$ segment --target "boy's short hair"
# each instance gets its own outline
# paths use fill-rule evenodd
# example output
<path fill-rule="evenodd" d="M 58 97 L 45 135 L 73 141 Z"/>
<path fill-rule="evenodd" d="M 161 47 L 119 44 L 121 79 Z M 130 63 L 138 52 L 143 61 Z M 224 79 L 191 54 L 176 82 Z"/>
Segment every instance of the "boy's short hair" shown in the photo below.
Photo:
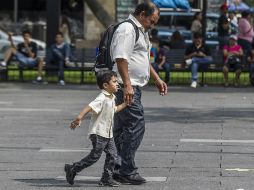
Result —
<path fill-rule="evenodd" d="M 62 37 L 64 37 L 62 32 L 58 31 L 56 34 L 56 36 L 59 35 Z"/>
<path fill-rule="evenodd" d="M 105 71 L 102 71 L 98 72 L 96 76 L 97 78 L 97 85 L 98 85 L 100 89 L 104 89 L 103 84 L 105 83 L 109 83 L 109 82 L 112 78 L 113 76 L 117 77 L 117 76 L 116 72 L 109 70 Z"/>
<path fill-rule="evenodd" d="M 24 34 L 29 34 L 31 37 L 31 32 L 28 30 L 23 30 L 22 32 L 22 36 L 26 35 Z"/>

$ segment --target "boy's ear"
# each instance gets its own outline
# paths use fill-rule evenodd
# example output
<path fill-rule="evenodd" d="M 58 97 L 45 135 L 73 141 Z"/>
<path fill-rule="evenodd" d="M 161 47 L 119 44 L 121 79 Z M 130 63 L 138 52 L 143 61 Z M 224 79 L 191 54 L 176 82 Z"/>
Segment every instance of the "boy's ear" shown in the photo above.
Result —
<path fill-rule="evenodd" d="M 103 88 L 106 89 L 107 89 L 108 85 L 108 83 L 103 83 Z"/>

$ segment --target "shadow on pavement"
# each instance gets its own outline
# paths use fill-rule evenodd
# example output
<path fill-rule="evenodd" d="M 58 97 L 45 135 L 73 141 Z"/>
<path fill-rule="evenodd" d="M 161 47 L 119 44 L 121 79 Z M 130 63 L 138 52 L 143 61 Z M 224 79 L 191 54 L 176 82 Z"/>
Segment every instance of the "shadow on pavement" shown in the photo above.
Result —
<path fill-rule="evenodd" d="M 16 181 L 29 184 L 30 186 L 37 187 L 80 187 L 84 186 L 89 187 L 97 187 L 99 186 L 97 181 L 84 181 L 80 180 L 76 182 L 75 183 L 75 184 L 71 186 L 72 185 L 67 184 L 67 182 L 63 180 L 59 180 L 52 178 L 35 178 L 31 179 L 13 179 Z"/>
<path fill-rule="evenodd" d="M 252 108 L 241 108 L 237 107 L 225 108 L 210 109 L 196 108 L 187 108 L 171 107 L 165 108 L 157 107 L 150 108 L 152 107 L 146 107 L 145 110 L 145 119 L 149 122 L 151 123 L 161 121 L 166 122 L 185 123 L 220 123 L 224 122 L 227 120 L 232 120 L 236 121 L 237 120 L 241 121 L 243 120 L 246 122 L 254 122 L 254 109 Z"/>

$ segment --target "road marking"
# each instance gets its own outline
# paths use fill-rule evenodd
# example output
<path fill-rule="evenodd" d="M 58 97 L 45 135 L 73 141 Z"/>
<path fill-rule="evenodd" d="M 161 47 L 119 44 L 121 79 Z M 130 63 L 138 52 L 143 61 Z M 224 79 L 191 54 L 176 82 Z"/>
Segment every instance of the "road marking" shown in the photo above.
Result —
<path fill-rule="evenodd" d="M 230 140 L 214 139 L 180 139 L 180 142 L 196 143 L 254 143 L 254 140 Z"/>
<path fill-rule="evenodd" d="M 90 152 L 91 151 L 90 147 L 89 149 L 66 149 L 52 148 L 42 148 L 38 151 L 41 152 Z"/>
<path fill-rule="evenodd" d="M 3 101 L 0 101 L 0 104 L 6 105 L 10 105 L 14 103 L 13 102 L 9 102 L 5 101 L 7 102 Z"/>
<path fill-rule="evenodd" d="M 227 171 L 234 171 L 243 172 L 247 172 L 254 171 L 254 169 L 249 169 L 237 168 L 234 168 L 230 169 L 224 169 Z"/>
<path fill-rule="evenodd" d="M 16 111 L 20 112 L 18 111 L 23 112 L 59 112 L 62 110 L 58 109 L 48 109 L 44 108 L 46 109 L 40 108 L 0 108 L 0 111 Z"/>
<path fill-rule="evenodd" d="M 87 176 L 78 176 L 74 178 L 76 179 L 74 180 L 84 181 L 82 180 L 87 181 L 99 181 L 101 177 Z M 143 177 L 147 180 L 145 181 L 152 182 L 165 182 L 167 179 L 167 177 Z M 64 176 L 59 176 L 54 179 L 58 180 L 66 180 L 66 177 Z"/>

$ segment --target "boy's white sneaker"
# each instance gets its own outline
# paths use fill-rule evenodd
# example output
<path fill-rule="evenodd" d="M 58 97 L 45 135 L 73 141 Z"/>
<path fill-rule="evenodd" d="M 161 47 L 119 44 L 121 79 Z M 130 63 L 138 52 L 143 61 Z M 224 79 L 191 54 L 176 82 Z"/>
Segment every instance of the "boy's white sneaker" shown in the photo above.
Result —
<path fill-rule="evenodd" d="M 37 76 L 36 81 L 38 82 L 42 82 L 42 77 L 41 76 Z"/>
<path fill-rule="evenodd" d="M 192 81 L 191 86 L 192 88 L 196 88 L 197 86 L 197 82 L 196 81 Z"/>
<path fill-rule="evenodd" d="M 188 66 L 192 64 L 192 59 L 189 59 L 185 60 L 186 65 Z"/>
<path fill-rule="evenodd" d="M 0 62 L 0 66 L 2 67 L 6 67 L 7 65 L 5 61 L 1 61 L 3 62 Z"/>
<path fill-rule="evenodd" d="M 59 83 L 62 87 L 63 86 L 65 85 L 65 81 L 64 80 L 60 80 Z"/>

